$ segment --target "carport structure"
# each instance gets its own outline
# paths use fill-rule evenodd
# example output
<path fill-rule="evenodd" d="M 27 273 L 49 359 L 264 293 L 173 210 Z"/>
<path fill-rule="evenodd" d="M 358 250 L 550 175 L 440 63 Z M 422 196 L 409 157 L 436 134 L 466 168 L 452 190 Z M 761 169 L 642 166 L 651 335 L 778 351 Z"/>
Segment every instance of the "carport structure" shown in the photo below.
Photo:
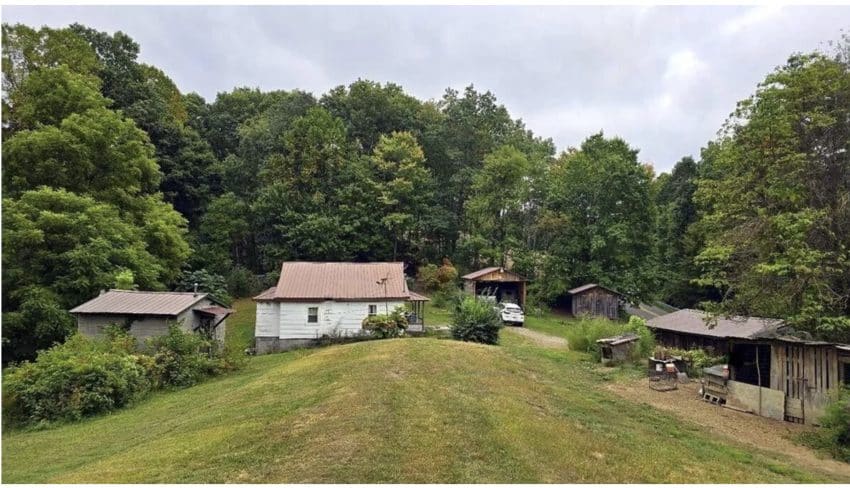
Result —
<path fill-rule="evenodd" d="M 519 274 L 506 270 L 501 267 L 488 267 L 462 276 L 465 291 L 474 295 L 494 296 L 498 302 L 508 302 L 515 303 L 524 309 L 526 298 L 526 287 L 528 280 Z"/>

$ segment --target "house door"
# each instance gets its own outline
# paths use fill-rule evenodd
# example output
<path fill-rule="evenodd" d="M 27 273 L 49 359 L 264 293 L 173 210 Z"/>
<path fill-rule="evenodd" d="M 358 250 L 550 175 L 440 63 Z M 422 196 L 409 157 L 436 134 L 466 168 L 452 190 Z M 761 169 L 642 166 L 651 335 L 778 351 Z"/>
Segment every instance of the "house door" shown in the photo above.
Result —
<path fill-rule="evenodd" d="M 786 395 L 785 400 L 785 420 L 800 423 L 805 423 L 805 409 L 804 400 L 808 381 L 805 376 L 804 361 L 804 347 L 785 345 L 785 391 Z"/>

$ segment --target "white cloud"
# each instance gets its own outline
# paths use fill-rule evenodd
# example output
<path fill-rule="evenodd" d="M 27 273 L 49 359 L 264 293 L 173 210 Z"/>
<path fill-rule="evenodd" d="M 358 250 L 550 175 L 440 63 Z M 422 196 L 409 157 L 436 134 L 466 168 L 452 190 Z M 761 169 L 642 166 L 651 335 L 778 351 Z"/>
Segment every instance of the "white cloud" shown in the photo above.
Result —
<path fill-rule="evenodd" d="M 782 9 L 782 5 L 771 4 L 752 7 L 741 15 L 732 18 L 723 23 L 721 27 L 721 32 L 728 36 L 734 35 L 748 28 L 756 26 L 757 24 L 765 22 L 774 18 L 780 14 Z"/>
<path fill-rule="evenodd" d="M 672 82 L 682 82 L 690 80 L 704 73 L 708 67 L 691 49 L 684 49 L 673 53 L 668 59 L 666 69 L 663 77 L 665 81 Z"/>

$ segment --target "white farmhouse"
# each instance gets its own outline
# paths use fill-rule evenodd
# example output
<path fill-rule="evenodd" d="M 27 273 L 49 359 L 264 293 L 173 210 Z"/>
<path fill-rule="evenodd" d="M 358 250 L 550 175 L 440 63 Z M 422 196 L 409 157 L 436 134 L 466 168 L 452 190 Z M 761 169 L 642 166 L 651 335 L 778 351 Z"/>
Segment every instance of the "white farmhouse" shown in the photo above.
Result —
<path fill-rule="evenodd" d="M 311 344 L 323 336 L 355 335 L 362 333 L 362 322 L 368 315 L 383 314 L 411 301 L 415 303 L 410 330 L 422 327 L 422 304 L 427 298 L 409 291 L 405 280 L 403 263 L 397 262 L 363 263 L 341 262 L 283 262 L 278 284 L 254 298 L 257 303 L 255 333 L 255 349 L 258 354 L 284 350 Z"/>

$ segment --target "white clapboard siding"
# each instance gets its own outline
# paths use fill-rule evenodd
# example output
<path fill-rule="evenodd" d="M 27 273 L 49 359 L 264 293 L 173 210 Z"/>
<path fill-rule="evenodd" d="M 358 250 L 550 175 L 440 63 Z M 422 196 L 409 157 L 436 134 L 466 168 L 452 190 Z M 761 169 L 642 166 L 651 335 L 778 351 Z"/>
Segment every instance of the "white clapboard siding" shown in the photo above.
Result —
<path fill-rule="evenodd" d="M 257 302 L 256 313 L 255 337 L 278 337 L 279 331 L 279 304 L 274 302 L 262 302 Z"/>
<path fill-rule="evenodd" d="M 383 302 L 347 302 L 325 301 L 320 303 L 314 302 L 280 302 L 273 305 L 278 305 L 278 309 L 268 313 L 273 316 L 277 315 L 279 327 L 277 336 L 282 339 L 315 339 L 323 335 L 344 334 L 348 335 L 359 333 L 362 329 L 362 321 L 368 314 L 369 305 L 376 305 L 378 313 L 384 313 L 385 309 Z M 264 311 L 262 319 L 259 306 L 262 302 L 258 306 L 256 336 L 261 337 L 260 332 L 267 333 L 267 319 Z M 308 311 L 309 307 L 319 307 L 318 323 L 307 323 Z M 405 303 L 401 301 L 387 302 L 389 312 Z M 264 337 L 274 336 L 270 334 Z"/>

